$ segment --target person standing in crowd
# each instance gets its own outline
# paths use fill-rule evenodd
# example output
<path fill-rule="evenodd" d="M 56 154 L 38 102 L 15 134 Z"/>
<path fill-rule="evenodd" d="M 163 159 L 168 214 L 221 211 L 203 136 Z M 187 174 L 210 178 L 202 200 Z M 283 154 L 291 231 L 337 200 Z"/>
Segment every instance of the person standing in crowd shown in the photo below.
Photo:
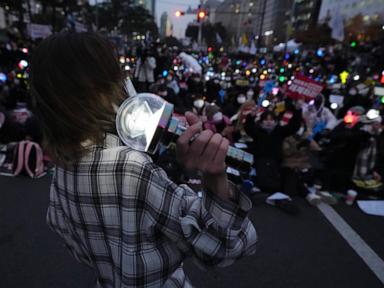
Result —
<path fill-rule="evenodd" d="M 156 59 L 153 57 L 149 55 L 149 50 L 145 48 L 137 61 L 136 66 L 135 75 L 134 75 L 138 82 L 138 91 L 141 92 L 148 92 L 149 87 L 154 81 L 154 70 L 156 67 Z"/>
<path fill-rule="evenodd" d="M 251 201 L 227 179 L 225 159 L 229 143 L 225 138 L 208 130 L 202 132 L 202 124 L 194 114 L 187 113 L 186 118 L 190 126 L 177 140 L 177 153 L 179 162 L 188 170 L 197 170 L 202 173 L 204 190 L 202 199 L 186 185 L 177 185 L 170 180 L 162 169 L 152 162 L 148 155 L 122 145 L 115 128 L 116 109 L 128 95 L 123 88 L 124 81 L 119 64 L 108 41 L 94 33 L 59 33 L 46 38 L 34 52 L 31 63 L 31 90 L 35 112 L 42 124 L 45 148 L 57 166 L 53 175 L 47 219 L 49 226 L 59 234 L 76 259 L 92 268 L 98 277 L 96 287 L 192 287 L 183 270 L 183 260 L 188 255 L 194 255 L 199 261 L 208 265 L 221 266 L 229 265 L 241 257 L 255 252 L 256 232 L 248 217 Z"/>

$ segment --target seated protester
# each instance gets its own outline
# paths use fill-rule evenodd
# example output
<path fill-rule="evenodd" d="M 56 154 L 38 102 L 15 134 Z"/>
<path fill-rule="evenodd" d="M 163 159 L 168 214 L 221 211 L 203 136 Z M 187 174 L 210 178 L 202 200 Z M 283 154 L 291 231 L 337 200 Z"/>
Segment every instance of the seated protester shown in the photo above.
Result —
<path fill-rule="evenodd" d="M 314 161 L 314 155 L 311 153 L 321 150 L 318 144 L 314 140 L 310 138 L 311 132 L 307 130 L 307 132 L 303 125 L 297 132 L 297 133 L 288 137 L 284 140 L 282 149 L 283 153 L 282 170 L 282 190 L 285 194 L 293 196 L 298 195 L 305 198 L 312 205 L 316 205 L 320 202 L 323 201 L 329 204 L 336 204 L 336 200 L 330 193 L 323 191 L 317 191 L 314 184 L 315 184 L 316 169 L 320 169 L 318 161 Z"/>
<path fill-rule="evenodd" d="M 324 97 L 321 93 L 315 97 L 313 104 L 309 104 L 303 112 L 303 116 L 305 123 L 309 130 L 313 131 L 313 138 L 318 137 L 327 133 L 335 128 L 337 124 L 337 120 L 333 113 L 326 107 L 324 107 L 325 101 Z"/>
<path fill-rule="evenodd" d="M 244 104 L 247 100 L 245 95 L 241 93 L 236 93 L 234 94 L 228 94 L 229 97 L 228 98 L 224 104 L 222 109 L 223 113 L 229 117 L 235 116 L 238 112 L 242 104 Z"/>
<path fill-rule="evenodd" d="M 202 122 L 208 121 L 207 120 L 206 116 L 206 112 L 205 110 L 208 105 L 204 97 L 200 94 L 193 94 L 192 93 L 191 98 L 193 102 L 192 111 L 195 115 L 199 116 Z"/>
<path fill-rule="evenodd" d="M 157 91 L 154 93 L 161 97 L 166 101 L 176 106 L 176 96 L 173 90 L 164 84 L 157 86 Z"/>
<path fill-rule="evenodd" d="M 206 89 L 207 101 L 209 102 L 213 102 L 217 100 L 219 96 L 219 92 L 221 89 L 220 81 L 219 78 L 216 78 L 206 81 Z"/>
<path fill-rule="evenodd" d="M 180 88 L 177 80 L 175 76 L 173 71 L 169 71 L 169 73 L 166 79 L 166 84 L 168 88 L 171 88 L 176 96 L 179 94 L 180 90 Z"/>
<path fill-rule="evenodd" d="M 191 94 L 203 94 L 204 92 L 204 84 L 203 84 L 201 75 L 194 73 L 187 81 L 188 89 Z"/>
<path fill-rule="evenodd" d="M 355 166 L 356 156 L 362 148 L 369 138 L 369 134 L 361 130 L 362 125 L 361 120 L 361 115 L 364 112 L 362 107 L 354 107 L 349 110 L 341 122 L 333 129 L 329 135 L 329 143 L 322 147 L 321 159 L 325 167 L 322 177 L 323 189 L 327 190 L 346 191 L 351 186 L 350 179 L 352 178 L 353 172 Z"/>
<path fill-rule="evenodd" d="M 18 142 L 24 140 L 29 140 L 41 144 L 42 138 L 40 124 L 37 119 L 32 112 L 23 106 L 13 110 L 4 113 L 4 123 L 3 123 L 0 135 L 0 142 L 3 143 Z M 21 104 L 16 104 L 19 106 Z"/>
<path fill-rule="evenodd" d="M 210 130 L 214 133 L 218 133 L 225 137 L 231 142 L 233 137 L 232 138 L 233 129 L 232 124 L 229 118 L 222 113 L 220 107 L 214 104 L 208 104 L 206 107 L 206 113 L 207 121 L 203 123 L 205 131 L 206 129 Z"/>
<path fill-rule="evenodd" d="M 302 119 L 301 114 L 301 110 L 294 109 L 292 117 L 287 125 L 283 126 L 279 125 L 278 120 L 274 112 L 266 110 L 261 116 L 259 121 L 254 114 L 248 114 L 244 127 L 246 132 L 253 140 L 251 147 L 251 152 L 253 153 L 255 161 L 254 166 L 256 172 L 255 185 L 265 192 L 271 193 L 281 191 L 281 186 L 280 170 L 282 158 L 282 144 L 285 138 L 295 133 L 300 128 Z"/>
<path fill-rule="evenodd" d="M 378 163 L 377 162 L 378 156 L 377 154 L 378 144 L 377 140 L 383 129 L 382 122 L 382 117 L 377 115 L 376 117 L 372 118 L 368 118 L 368 116 L 363 116 L 361 121 L 363 125 L 360 130 L 367 134 L 368 138 L 363 144 L 362 148 L 357 155 L 353 173 L 353 181 L 356 186 L 360 188 L 367 189 L 372 189 L 374 190 L 382 188 L 383 185 L 382 180 L 382 176 L 378 173 L 376 168 Z"/>
<path fill-rule="evenodd" d="M 232 124 L 234 128 L 233 139 L 234 142 L 247 143 L 252 142 L 253 140 L 245 131 L 244 126 L 247 116 L 255 111 L 256 107 L 255 101 L 251 100 L 242 104 L 240 108 L 237 113 L 231 119 Z"/>

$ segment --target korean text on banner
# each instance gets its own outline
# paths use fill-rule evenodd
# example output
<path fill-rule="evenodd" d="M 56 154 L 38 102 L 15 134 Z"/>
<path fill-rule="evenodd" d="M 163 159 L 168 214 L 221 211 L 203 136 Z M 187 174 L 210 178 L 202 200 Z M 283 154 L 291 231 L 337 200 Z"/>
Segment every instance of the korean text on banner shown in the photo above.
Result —
<path fill-rule="evenodd" d="M 318 94 L 322 92 L 325 87 L 324 85 L 310 78 L 306 77 L 302 75 L 296 75 L 295 78 L 292 83 L 288 88 L 286 94 L 289 97 L 295 99 L 300 99 L 304 98 L 305 100 L 309 101 L 315 98 Z"/>

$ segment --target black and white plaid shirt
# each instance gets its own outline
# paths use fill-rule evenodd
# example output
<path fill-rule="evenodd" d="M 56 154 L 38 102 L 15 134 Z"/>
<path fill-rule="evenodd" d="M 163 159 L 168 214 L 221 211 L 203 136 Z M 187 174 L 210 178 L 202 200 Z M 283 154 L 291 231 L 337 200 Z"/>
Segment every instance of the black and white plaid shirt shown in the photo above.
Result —
<path fill-rule="evenodd" d="M 97 287 L 192 287 L 182 268 L 183 259 L 187 256 L 193 255 L 204 264 L 220 266 L 228 265 L 240 257 L 251 254 L 255 251 L 256 231 L 246 215 L 251 207 L 250 200 L 240 192 L 236 192 L 234 202 L 224 202 L 208 191 L 201 198 L 186 185 L 178 186 L 169 180 L 165 172 L 153 163 L 148 155 L 124 147 L 115 135 L 107 134 L 104 145 L 94 146 L 89 154 L 76 164 L 71 171 L 57 168 L 52 182 L 47 220 L 50 227 L 60 235 L 75 258 L 91 267 L 96 271 L 98 279 Z"/>

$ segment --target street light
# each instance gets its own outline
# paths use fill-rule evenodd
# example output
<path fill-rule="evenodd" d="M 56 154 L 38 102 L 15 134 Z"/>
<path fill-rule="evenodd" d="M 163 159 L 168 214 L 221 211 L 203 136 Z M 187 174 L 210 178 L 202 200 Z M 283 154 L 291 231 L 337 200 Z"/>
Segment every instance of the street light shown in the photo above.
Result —
<path fill-rule="evenodd" d="M 178 17 L 180 17 L 186 14 L 185 13 L 184 11 L 179 11 L 179 10 L 175 12 L 175 16 Z"/>
<path fill-rule="evenodd" d="M 202 10 L 198 12 L 198 21 L 200 21 L 204 20 L 204 19 L 207 15 L 205 11 Z"/>

